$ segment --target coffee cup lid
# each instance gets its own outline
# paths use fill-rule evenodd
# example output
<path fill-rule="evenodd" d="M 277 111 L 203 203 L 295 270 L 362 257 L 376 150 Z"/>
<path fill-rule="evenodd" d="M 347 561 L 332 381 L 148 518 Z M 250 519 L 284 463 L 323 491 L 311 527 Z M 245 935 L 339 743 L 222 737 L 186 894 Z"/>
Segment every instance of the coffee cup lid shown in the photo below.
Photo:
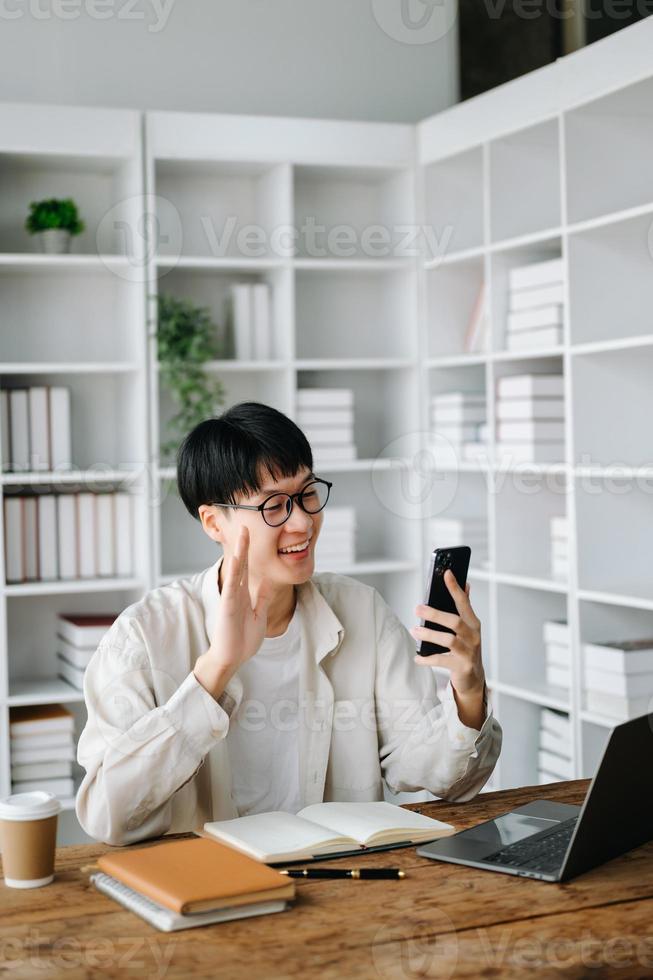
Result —
<path fill-rule="evenodd" d="M 24 821 L 42 819 L 58 814 L 61 809 L 60 801 L 51 793 L 44 791 L 34 791 L 23 793 L 14 794 L 0 800 L 0 819 Z"/>

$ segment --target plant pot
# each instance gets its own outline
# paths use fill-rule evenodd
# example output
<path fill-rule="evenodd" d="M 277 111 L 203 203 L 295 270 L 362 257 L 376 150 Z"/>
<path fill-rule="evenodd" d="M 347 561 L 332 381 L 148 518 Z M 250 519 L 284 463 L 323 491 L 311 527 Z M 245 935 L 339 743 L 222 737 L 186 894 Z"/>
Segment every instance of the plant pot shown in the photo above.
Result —
<path fill-rule="evenodd" d="M 42 252 L 48 254 L 61 254 L 68 253 L 70 249 L 71 236 L 70 232 L 64 229 L 49 229 L 36 233 L 40 246 Z"/>

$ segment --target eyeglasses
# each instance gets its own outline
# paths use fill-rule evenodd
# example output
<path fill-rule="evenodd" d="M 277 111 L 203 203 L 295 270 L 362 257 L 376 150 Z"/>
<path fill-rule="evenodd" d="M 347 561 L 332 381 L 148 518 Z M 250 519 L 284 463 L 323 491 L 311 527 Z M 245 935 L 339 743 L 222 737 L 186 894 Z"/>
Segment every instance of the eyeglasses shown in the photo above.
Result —
<path fill-rule="evenodd" d="M 304 512 L 310 514 L 318 513 L 326 506 L 333 483 L 325 480 L 317 479 L 307 484 L 302 490 L 294 494 L 279 492 L 271 495 L 258 505 L 252 505 L 213 503 L 216 506 L 259 511 L 268 525 L 275 527 L 279 526 L 286 522 L 291 515 L 295 499 Z"/>

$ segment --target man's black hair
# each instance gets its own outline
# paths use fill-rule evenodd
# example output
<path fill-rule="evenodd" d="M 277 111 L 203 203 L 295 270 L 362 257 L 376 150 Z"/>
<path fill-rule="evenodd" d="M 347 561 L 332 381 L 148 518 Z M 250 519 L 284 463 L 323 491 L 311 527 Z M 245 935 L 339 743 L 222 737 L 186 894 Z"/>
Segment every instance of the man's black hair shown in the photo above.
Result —
<path fill-rule="evenodd" d="M 177 485 L 180 496 L 189 513 L 199 521 L 198 509 L 202 504 L 221 503 L 236 503 L 237 494 L 252 495 L 258 493 L 265 484 L 259 481 L 266 471 L 274 481 L 293 476 L 306 466 L 312 472 L 313 461 L 311 448 L 303 432 L 289 417 L 268 405 L 257 402 L 243 402 L 233 406 L 218 417 L 205 419 L 186 435 L 177 452 Z"/>

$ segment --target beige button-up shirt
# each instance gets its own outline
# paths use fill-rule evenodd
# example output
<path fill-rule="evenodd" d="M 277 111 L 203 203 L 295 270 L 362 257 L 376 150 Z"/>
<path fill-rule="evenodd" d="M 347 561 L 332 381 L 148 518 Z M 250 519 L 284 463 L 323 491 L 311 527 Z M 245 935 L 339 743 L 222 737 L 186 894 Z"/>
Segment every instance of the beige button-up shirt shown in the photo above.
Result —
<path fill-rule="evenodd" d="M 195 830 L 206 821 L 236 817 L 227 747 L 229 717 L 243 699 L 243 687 L 236 673 L 218 702 L 199 684 L 192 671 L 196 658 L 207 650 L 214 630 L 220 597 L 217 580 L 221 558 L 208 569 L 151 591 L 120 614 L 95 651 L 85 674 L 84 689 L 88 718 L 78 744 L 78 761 L 86 771 L 76 799 L 76 815 L 87 834 L 115 846 L 162 834 Z M 414 664 L 415 641 L 375 589 L 347 576 L 321 572 L 296 588 L 302 632 L 297 736 L 299 741 L 300 788 L 303 806 L 322 801 L 370 801 L 383 799 L 383 780 L 392 792 L 425 790 L 451 801 L 465 801 L 475 796 L 489 778 L 499 755 L 502 733 L 489 702 L 480 732 L 460 722 L 450 682 L 439 699 L 432 670 Z"/>

